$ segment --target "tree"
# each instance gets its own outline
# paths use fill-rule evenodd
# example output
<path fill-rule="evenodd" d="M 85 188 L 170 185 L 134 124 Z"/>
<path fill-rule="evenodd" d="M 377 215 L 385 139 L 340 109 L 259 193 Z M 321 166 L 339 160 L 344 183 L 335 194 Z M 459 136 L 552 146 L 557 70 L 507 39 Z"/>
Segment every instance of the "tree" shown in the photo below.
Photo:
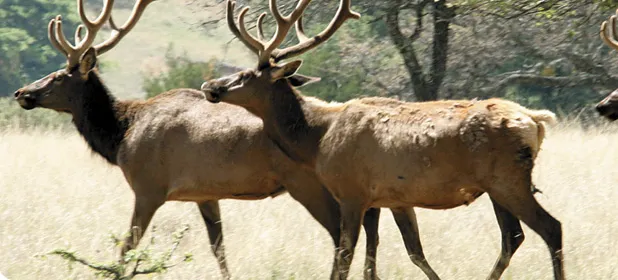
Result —
<path fill-rule="evenodd" d="M 0 96 L 8 94 L 30 80 L 37 79 L 59 68 L 67 59 L 51 46 L 47 38 L 47 25 L 52 18 L 59 14 L 63 15 L 63 21 L 67 34 L 71 34 L 76 26 L 76 20 L 72 14 L 75 10 L 75 3 L 64 1 L 32 0 L 27 1 L 17 0 L 0 0 Z"/>
<path fill-rule="evenodd" d="M 568 111 L 577 110 L 597 100 L 601 92 L 618 88 L 618 75 L 614 76 L 616 65 L 615 53 L 605 46 L 598 36 L 599 24 L 608 17 L 618 5 L 617 0 L 504 0 L 494 1 L 472 0 L 398 0 L 380 1 L 356 0 L 353 9 L 363 14 L 359 21 L 349 21 L 331 41 L 335 41 L 336 48 L 327 43 L 304 57 L 309 62 L 302 71 L 328 75 L 326 81 L 337 81 L 340 85 L 355 84 L 360 76 L 360 94 L 343 93 L 340 86 L 329 95 L 317 94 L 328 99 L 342 100 L 361 95 L 386 95 L 408 100 L 431 100 L 445 98 L 504 97 L 516 100 L 529 106 Z M 315 1 L 308 7 L 305 20 L 307 27 L 330 21 L 338 1 Z M 256 15 L 267 9 L 267 1 L 246 0 L 241 2 L 252 7 L 250 14 Z M 295 6 L 295 0 L 282 0 L 277 3 L 285 12 Z M 321 67 L 322 74 L 313 68 Z"/>

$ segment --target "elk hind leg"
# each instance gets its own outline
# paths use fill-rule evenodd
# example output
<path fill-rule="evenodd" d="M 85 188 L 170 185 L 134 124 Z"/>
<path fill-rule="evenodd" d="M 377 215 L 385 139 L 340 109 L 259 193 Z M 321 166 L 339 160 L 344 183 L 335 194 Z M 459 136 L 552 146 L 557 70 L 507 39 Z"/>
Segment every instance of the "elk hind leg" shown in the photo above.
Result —
<path fill-rule="evenodd" d="M 423 271 L 430 280 L 439 280 L 440 278 L 427 261 L 424 254 L 420 240 L 420 238 L 417 221 L 414 209 L 411 207 L 409 208 L 392 208 L 391 210 L 396 223 L 399 228 L 406 247 L 407 252 L 411 261 Z"/>
<path fill-rule="evenodd" d="M 500 205 L 492 198 L 492 202 L 497 221 L 501 231 L 501 240 L 502 246 L 500 254 L 496 262 L 488 279 L 497 280 L 508 266 L 512 257 L 515 252 L 523 242 L 525 238 L 521 225 L 518 219 L 506 209 Z"/>
<path fill-rule="evenodd" d="M 378 226 L 379 224 L 380 208 L 369 208 L 366 212 L 363 221 L 363 225 L 366 235 L 366 256 L 364 270 L 364 279 L 379 279 L 377 275 L 376 266 L 376 261 L 377 249 L 379 242 Z"/>
<path fill-rule="evenodd" d="M 220 209 L 218 201 L 206 201 L 198 204 L 199 209 L 205 223 L 209 237 L 212 251 L 216 258 L 222 275 L 224 279 L 231 279 L 226 260 L 223 242 L 222 224 L 221 222 Z"/>
<path fill-rule="evenodd" d="M 550 251 L 554 273 L 554 279 L 559 280 L 564 279 L 563 255 L 562 250 L 562 232 L 561 223 L 547 212 L 536 200 L 530 190 L 531 183 L 531 172 L 527 171 L 519 174 L 510 171 L 505 178 L 495 180 L 496 184 L 487 192 L 497 203 L 505 208 L 512 214 L 517 217 L 526 224 L 533 230 L 540 235 L 547 245 Z"/>

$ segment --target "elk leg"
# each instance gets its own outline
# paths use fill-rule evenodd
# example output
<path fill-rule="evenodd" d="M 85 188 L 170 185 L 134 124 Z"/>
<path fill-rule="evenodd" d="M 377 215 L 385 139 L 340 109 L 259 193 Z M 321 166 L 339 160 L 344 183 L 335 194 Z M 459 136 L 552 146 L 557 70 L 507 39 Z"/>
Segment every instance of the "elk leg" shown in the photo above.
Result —
<path fill-rule="evenodd" d="M 562 234 L 561 223 L 549 214 L 546 210 L 541 207 L 531 193 L 529 193 L 529 198 L 523 209 L 518 209 L 513 212 L 525 223 L 538 234 L 539 234 L 546 243 L 549 248 L 552 259 L 552 263 L 554 271 L 554 278 L 557 280 L 563 280 L 564 278 L 563 258 L 562 247 Z"/>
<path fill-rule="evenodd" d="M 130 233 L 126 239 L 124 245 L 121 250 L 121 260 L 123 259 L 126 252 L 137 247 L 143 235 L 156 211 L 165 201 L 136 195 L 134 210 L 131 222 Z"/>
<path fill-rule="evenodd" d="M 220 271 L 224 279 L 231 279 L 226 260 L 223 242 L 222 226 L 219 206 L 218 201 L 206 201 L 198 204 L 199 208 L 207 229 L 212 251 L 216 258 L 219 265 Z"/>
<path fill-rule="evenodd" d="M 492 198 L 491 199 L 496 217 L 501 231 L 501 236 L 502 248 L 499 256 L 488 279 L 500 279 L 500 277 L 509 264 L 512 256 L 518 248 L 523 242 L 525 238 L 521 225 L 518 219 L 506 209 L 500 205 Z"/>
<path fill-rule="evenodd" d="M 283 178 L 283 182 L 291 197 L 303 205 L 308 211 L 328 232 L 333 240 L 336 249 L 334 254 L 333 267 L 330 275 L 333 280 L 337 274 L 337 254 L 340 243 L 341 226 L 340 211 L 339 203 L 335 200 L 330 192 L 322 186 L 313 173 L 303 172 L 299 172 L 296 170 L 286 170 L 285 174 L 293 175 L 294 181 L 289 181 Z M 366 266 L 370 266 L 375 276 L 375 260 L 378 242 L 377 229 L 379 220 L 371 218 L 372 223 L 368 222 L 364 224 L 367 234 L 367 260 L 372 260 L 372 264 L 366 261 Z M 371 211 L 367 211 L 366 215 L 379 217 L 379 209 Z M 372 236 L 373 232 L 376 235 Z"/>
<path fill-rule="evenodd" d="M 376 266 L 376 261 L 377 247 L 379 243 L 378 227 L 379 223 L 380 213 L 380 208 L 369 208 L 365 214 L 363 221 L 363 225 L 366 235 L 366 256 L 364 270 L 364 279 L 379 279 L 377 275 Z"/>
<path fill-rule="evenodd" d="M 414 208 L 410 207 L 411 208 L 392 208 L 391 210 L 397 225 L 399 228 L 406 247 L 407 252 L 411 261 L 423 271 L 430 280 L 438 280 L 440 279 L 438 275 L 428 263 L 425 257 L 420 240 L 420 236 Z"/>
<path fill-rule="evenodd" d="M 325 188 L 320 186 L 319 189 L 314 186 L 306 185 L 309 184 L 321 184 L 313 177 L 306 176 L 303 180 L 298 180 L 285 186 L 290 196 L 303 205 L 315 220 L 319 222 L 328 232 L 332 239 L 335 247 L 335 255 L 332 263 L 331 278 L 333 278 L 336 273 L 336 253 L 339 246 L 340 238 L 340 211 L 339 204 Z"/>
<path fill-rule="evenodd" d="M 555 280 L 564 280 L 564 274 L 562 244 L 562 234 L 561 223 L 549 214 L 535 199 L 531 191 L 531 169 L 517 176 L 513 176 L 513 168 L 509 170 L 505 170 L 504 174 L 510 174 L 502 178 L 496 178 L 495 183 L 489 190 L 488 193 L 492 199 L 505 208 L 512 214 L 517 217 L 526 224 L 533 230 L 540 235 L 547 245 L 550 251 L 554 273 Z"/>
<path fill-rule="evenodd" d="M 363 220 L 365 209 L 357 204 L 353 203 L 348 204 L 343 202 L 340 206 L 341 208 L 341 227 L 340 246 L 336 256 L 336 260 L 337 272 L 334 279 L 340 280 L 347 279 L 354 252 L 355 247 L 357 243 L 360 231 L 360 227 L 363 222 Z"/>

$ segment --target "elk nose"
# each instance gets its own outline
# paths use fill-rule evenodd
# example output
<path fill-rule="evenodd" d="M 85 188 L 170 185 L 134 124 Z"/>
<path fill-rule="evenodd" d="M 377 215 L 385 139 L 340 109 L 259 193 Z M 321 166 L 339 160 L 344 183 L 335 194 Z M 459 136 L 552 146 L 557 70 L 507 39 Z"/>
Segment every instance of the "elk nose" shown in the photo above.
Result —
<path fill-rule="evenodd" d="M 599 103 L 595 106 L 596 111 L 601 114 L 605 114 L 606 113 L 608 108 L 607 107 L 605 103 L 601 102 Z"/>
<path fill-rule="evenodd" d="M 203 82 L 200 88 L 203 92 L 204 91 L 207 90 L 209 87 L 209 83 L 207 82 Z"/>
<path fill-rule="evenodd" d="M 24 92 L 20 89 L 16 91 L 15 90 L 14 97 L 17 98 Z"/>

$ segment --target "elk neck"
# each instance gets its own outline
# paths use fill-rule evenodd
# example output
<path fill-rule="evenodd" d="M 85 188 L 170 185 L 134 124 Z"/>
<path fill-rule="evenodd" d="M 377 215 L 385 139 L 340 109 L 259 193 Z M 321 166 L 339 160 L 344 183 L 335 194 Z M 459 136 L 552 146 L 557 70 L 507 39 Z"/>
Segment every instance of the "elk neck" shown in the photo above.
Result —
<path fill-rule="evenodd" d="M 74 124 L 91 149 L 103 157 L 110 163 L 116 165 L 119 148 L 123 140 L 132 118 L 130 107 L 130 103 L 117 101 L 109 92 L 96 73 L 92 70 L 80 93 L 82 97 L 76 99 L 71 110 Z"/>
<path fill-rule="evenodd" d="M 287 80 L 282 79 L 274 83 L 274 90 L 271 96 L 269 107 L 264 113 L 264 122 L 265 130 L 269 138 L 289 157 L 295 161 L 313 168 L 315 164 L 319 147 L 320 140 L 327 131 L 332 119 L 332 114 L 321 109 L 319 105 L 307 100 L 296 90 L 291 86 Z"/>

